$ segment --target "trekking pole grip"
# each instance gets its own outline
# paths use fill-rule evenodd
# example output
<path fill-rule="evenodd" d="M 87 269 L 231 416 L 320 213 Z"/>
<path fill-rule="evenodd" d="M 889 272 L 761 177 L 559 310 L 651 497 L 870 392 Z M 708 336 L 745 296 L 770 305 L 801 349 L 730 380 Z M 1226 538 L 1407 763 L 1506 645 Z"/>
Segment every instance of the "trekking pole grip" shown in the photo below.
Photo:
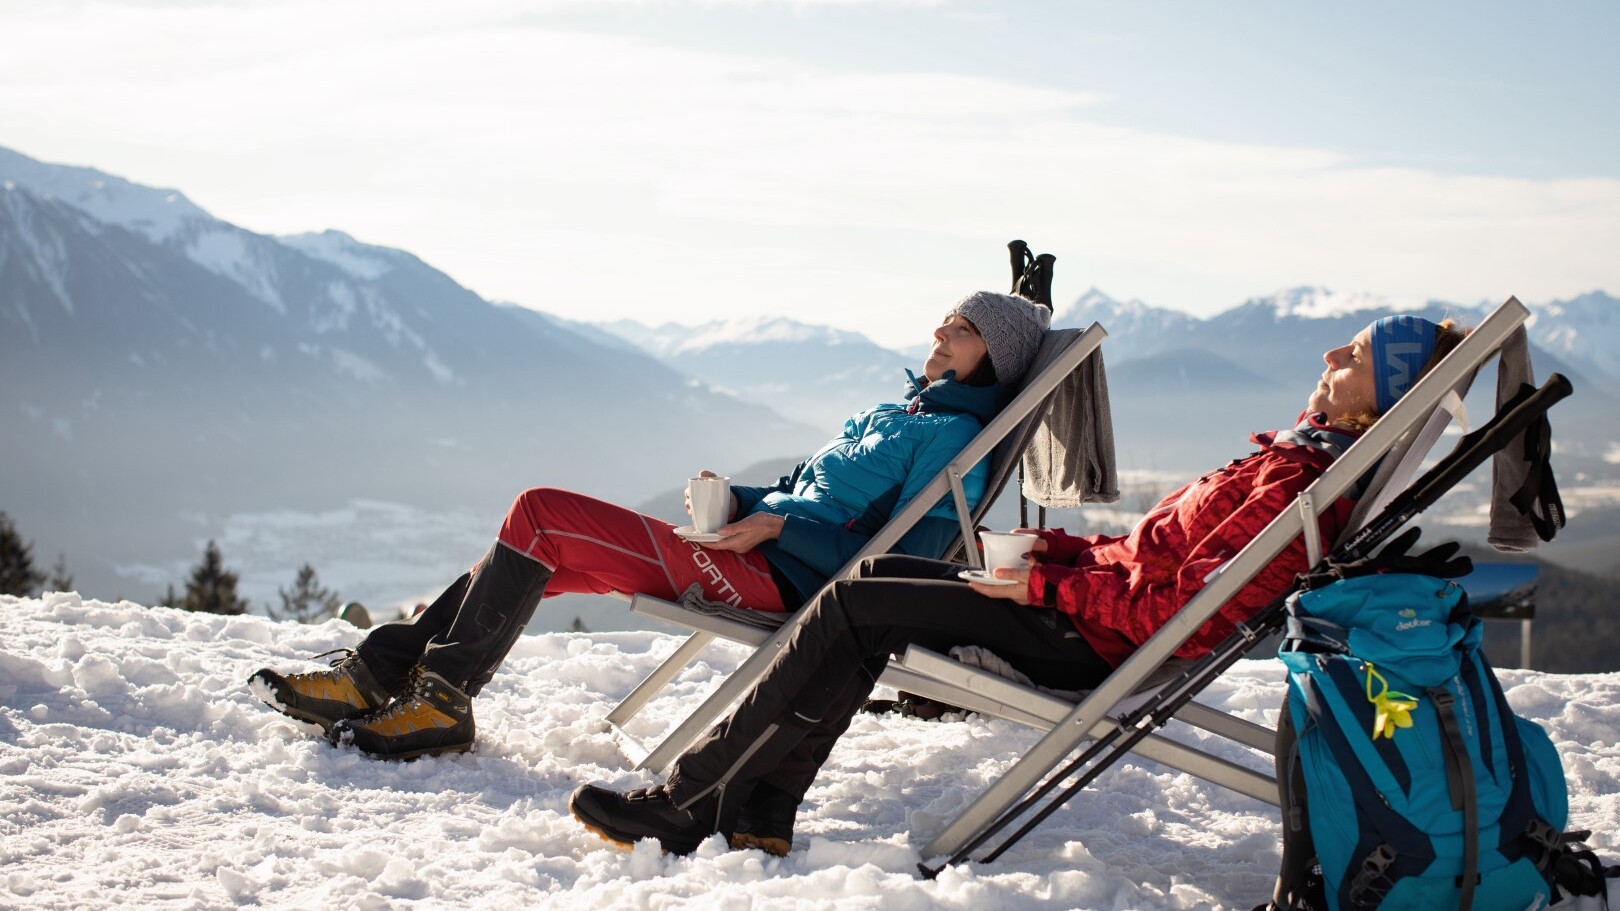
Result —
<path fill-rule="evenodd" d="M 1381 542 L 1415 515 L 1425 510 L 1476 468 L 1545 415 L 1553 405 L 1572 394 L 1574 388 L 1563 374 L 1553 373 L 1539 389 L 1513 397 L 1490 421 L 1462 437 L 1453 451 L 1433 466 L 1355 535 L 1334 551 L 1333 560 L 1341 561 L 1368 556 Z"/>

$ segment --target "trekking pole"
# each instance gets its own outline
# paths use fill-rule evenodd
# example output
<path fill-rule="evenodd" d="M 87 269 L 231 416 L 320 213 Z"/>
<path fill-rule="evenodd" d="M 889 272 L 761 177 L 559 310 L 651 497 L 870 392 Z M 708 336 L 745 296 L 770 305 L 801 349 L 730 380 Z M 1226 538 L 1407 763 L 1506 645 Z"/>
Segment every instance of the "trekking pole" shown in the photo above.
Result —
<path fill-rule="evenodd" d="M 979 862 L 992 862 L 1154 731 L 1164 726 L 1181 708 L 1262 639 L 1282 627 L 1287 598 L 1299 587 L 1294 588 L 1270 602 L 1208 654 L 1193 663 L 1142 706 L 1118 720 L 1114 728 L 1097 738 L 1093 744 L 937 867 L 918 866 L 927 879 L 934 879 L 944 867 L 959 863 L 1080 770 L 1085 772 Z M 1549 408 L 1573 392 L 1568 379 L 1555 372 L 1541 388 L 1513 397 L 1490 421 L 1460 439 L 1456 447 L 1387 505 L 1375 518 L 1319 562 L 1312 572 L 1321 573 L 1328 565 L 1366 558 L 1406 522 L 1436 502 L 1447 491 L 1544 415 Z"/>
<path fill-rule="evenodd" d="M 1493 419 L 1462 438 L 1453 452 L 1434 466 L 1389 503 L 1382 512 L 1340 547 L 1354 551 L 1352 558 L 1366 555 L 1391 532 L 1431 505 L 1493 454 L 1502 449 L 1544 415 L 1555 404 L 1572 393 L 1572 385 L 1562 374 L 1552 373 L 1542 387 L 1513 396 Z"/>
<path fill-rule="evenodd" d="M 946 867 L 961 862 L 1080 770 L 1082 775 L 989 854 L 979 859 L 983 863 L 992 862 L 1092 781 L 1149 734 L 1166 724 L 1194 695 L 1227 670 L 1255 644 L 1282 626 L 1283 607 L 1290 592 L 1276 598 L 1248 621 L 1239 624 L 1233 634 L 1162 687 L 1148 703 L 1118 720 L 1113 728 L 1098 737 L 1087 749 L 1001 816 L 967 844 L 936 867 L 918 866 L 930 880 Z"/>

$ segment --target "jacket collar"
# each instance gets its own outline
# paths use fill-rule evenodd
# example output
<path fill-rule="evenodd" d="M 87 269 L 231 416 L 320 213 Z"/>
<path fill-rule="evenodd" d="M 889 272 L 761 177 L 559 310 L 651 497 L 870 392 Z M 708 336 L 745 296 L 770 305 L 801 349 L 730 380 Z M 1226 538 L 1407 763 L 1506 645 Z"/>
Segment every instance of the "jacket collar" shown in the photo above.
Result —
<path fill-rule="evenodd" d="M 1304 412 L 1293 430 L 1271 431 L 1251 435 L 1251 440 L 1264 448 L 1298 447 L 1324 454 L 1330 459 L 1336 459 L 1362 435 L 1361 431 L 1349 430 L 1326 423 L 1324 412 Z"/>
<path fill-rule="evenodd" d="M 955 371 L 948 371 L 938 380 L 930 382 L 925 378 L 919 379 L 911 370 L 906 369 L 906 401 L 912 411 L 924 413 L 963 413 L 975 417 L 981 424 L 988 423 L 1006 402 L 1009 390 L 999 383 L 988 386 L 972 386 L 955 381 Z"/>

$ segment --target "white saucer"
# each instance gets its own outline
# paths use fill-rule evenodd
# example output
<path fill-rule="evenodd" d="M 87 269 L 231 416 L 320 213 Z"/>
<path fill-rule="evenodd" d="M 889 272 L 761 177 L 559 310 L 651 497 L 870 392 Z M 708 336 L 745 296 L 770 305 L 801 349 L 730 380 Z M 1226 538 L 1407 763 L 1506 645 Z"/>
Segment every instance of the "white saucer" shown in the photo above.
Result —
<path fill-rule="evenodd" d="M 686 541 L 694 543 L 713 543 L 722 540 L 723 536 L 717 532 L 707 533 L 702 533 L 695 530 L 695 526 L 688 525 L 675 528 L 674 533 Z"/>
<path fill-rule="evenodd" d="M 1004 579 L 993 577 L 985 570 L 964 570 L 958 573 L 958 578 L 966 581 L 995 586 L 1018 584 L 1020 580 L 1014 579 Z"/>

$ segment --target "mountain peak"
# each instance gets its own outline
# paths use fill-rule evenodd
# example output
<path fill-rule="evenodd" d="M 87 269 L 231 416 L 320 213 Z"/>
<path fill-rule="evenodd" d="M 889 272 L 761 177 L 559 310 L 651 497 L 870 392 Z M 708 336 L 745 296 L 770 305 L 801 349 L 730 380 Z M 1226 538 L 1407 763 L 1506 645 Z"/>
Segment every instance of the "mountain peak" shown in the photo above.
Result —
<path fill-rule="evenodd" d="M 1339 292 L 1320 286 L 1300 286 L 1279 291 L 1269 296 L 1252 298 L 1244 303 L 1243 307 L 1272 310 L 1278 318 L 1318 319 L 1340 317 L 1368 311 L 1402 312 L 1420 309 L 1426 302 L 1354 292 Z"/>
<path fill-rule="evenodd" d="M 674 346 L 670 353 L 674 355 L 721 345 L 743 344 L 748 345 L 770 342 L 804 342 L 817 341 L 827 344 L 847 344 L 867 341 L 858 333 L 822 325 L 806 324 L 786 317 L 765 315 L 758 315 L 707 323 L 694 328 L 687 337 Z"/>
<path fill-rule="evenodd" d="M 1098 307 L 1110 307 L 1119 306 L 1119 302 L 1093 285 L 1085 291 L 1075 302 L 1075 306 Z"/>
<path fill-rule="evenodd" d="M 1055 318 L 1054 323 L 1061 323 L 1066 317 L 1072 322 L 1097 320 L 1106 322 L 1106 318 L 1139 320 L 1144 319 L 1174 319 L 1178 320 L 1191 319 L 1181 312 L 1150 306 L 1135 297 L 1122 302 L 1094 286 L 1089 288 Z"/>
<path fill-rule="evenodd" d="M 1180 311 L 1153 307 L 1137 299 L 1122 302 L 1092 286 L 1069 306 L 1053 314 L 1053 327 L 1085 327 L 1094 322 L 1100 323 L 1109 333 L 1106 350 L 1108 359 L 1115 360 L 1142 356 L 1165 348 L 1192 344 L 1200 321 Z"/>
<path fill-rule="evenodd" d="M 809 324 L 778 315 L 754 315 L 712 321 L 694 326 L 672 322 L 652 327 L 629 318 L 593 324 L 596 328 L 623 339 L 658 357 L 670 358 L 703 353 L 718 347 L 758 345 L 764 343 L 783 343 L 837 346 L 868 347 L 876 351 L 878 346 L 861 333 L 818 324 Z"/>
<path fill-rule="evenodd" d="M 330 229 L 324 231 L 278 236 L 276 240 L 311 257 L 336 266 L 352 276 L 365 280 L 375 279 L 392 270 L 398 263 L 402 253 L 389 248 L 365 244 L 342 231 Z"/>
<path fill-rule="evenodd" d="M 143 186 L 92 168 L 44 163 L 0 146 L 0 178 L 10 187 L 19 186 L 84 211 L 97 220 L 129 229 L 160 243 L 170 240 L 192 219 L 210 219 L 209 214 L 176 190 Z"/>

